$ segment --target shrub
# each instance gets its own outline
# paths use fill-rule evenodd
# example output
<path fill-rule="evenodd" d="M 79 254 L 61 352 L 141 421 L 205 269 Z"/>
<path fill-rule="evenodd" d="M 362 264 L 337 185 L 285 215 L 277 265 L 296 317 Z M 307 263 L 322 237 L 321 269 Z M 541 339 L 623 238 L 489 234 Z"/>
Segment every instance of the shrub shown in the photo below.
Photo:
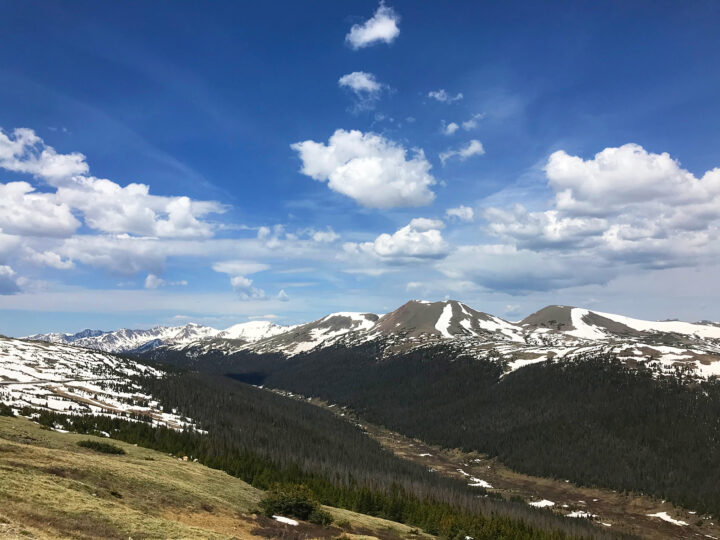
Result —
<path fill-rule="evenodd" d="M 110 454 L 121 455 L 126 453 L 123 449 L 115 445 L 107 443 L 94 441 L 90 440 L 77 441 L 77 445 L 86 448 L 99 452 L 104 453 Z"/>
<path fill-rule="evenodd" d="M 269 516 L 276 515 L 296 518 L 301 520 L 323 525 L 328 525 L 333 521 L 330 514 L 322 509 L 310 490 L 305 485 L 289 484 L 275 484 L 267 491 L 265 496 L 260 502 L 260 507 L 263 513 Z"/>
<path fill-rule="evenodd" d="M 0 403 L 0 416 L 15 416 L 15 415 L 11 407 L 3 403 Z"/>

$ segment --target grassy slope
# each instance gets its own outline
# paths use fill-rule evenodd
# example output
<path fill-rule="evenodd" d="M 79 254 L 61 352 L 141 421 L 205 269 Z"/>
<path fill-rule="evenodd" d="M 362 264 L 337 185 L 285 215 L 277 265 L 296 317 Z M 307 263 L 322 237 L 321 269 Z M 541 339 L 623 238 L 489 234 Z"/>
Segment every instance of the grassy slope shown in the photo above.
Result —
<path fill-rule="evenodd" d="M 107 443 L 108 439 L 49 431 L 23 418 L 0 417 L 0 538 L 75 538 L 201 538 L 216 539 L 278 536 L 310 538 L 334 538 L 343 532 L 337 528 L 322 528 L 304 524 L 297 528 L 278 524 L 266 518 L 252 515 L 263 492 L 225 473 L 150 450 L 117 441 L 111 441 L 126 451 L 126 455 L 119 456 L 103 454 L 76 446 L 78 440 L 95 439 Z M 407 526 L 338 509 L 329 509 L 336 520 L 349 520 L 353 531 L 382 538 L 416 538 Z"/>

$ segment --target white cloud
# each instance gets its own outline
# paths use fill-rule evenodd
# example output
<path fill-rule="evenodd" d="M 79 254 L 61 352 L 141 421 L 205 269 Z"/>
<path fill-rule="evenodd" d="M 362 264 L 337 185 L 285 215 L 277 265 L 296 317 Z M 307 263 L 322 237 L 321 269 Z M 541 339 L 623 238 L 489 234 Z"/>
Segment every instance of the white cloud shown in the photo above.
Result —
<path fill-rule="evenodd" d="M 155 289 L 164 285 L 165 281 L 157 276 L 153 274 L 148 274 L 145 280 L 144 285 L 146 289 Z"/>
<path fill-rule="evenodd" d="M 252 286 L 253 281 L 245 276 L 234 276 L 229 279 L 234 290 L 239 296 L 241 300 L 263 300 L 267 298 L 265 292 L 261 289 Z"/>
<path fill-rule="evenodd" d="M 472 116 L 469 120 L 462 122 L 462 128 L 467 131 L 469 131 L 477 128 L 478 124 L 477 122 L 485 117 L 485 113 L 479 113 Z"/>
<path fill-rule="evenodd" d="M 0 185 L 0 228 L 7 233 L 22 235 L 62 237 L 70 236 L 82 225 L 73 215 L 69 206 L 57 200 L 56 195 L 52 193 L 38 193 L 29 183 L 20 181 Z"/>
<path fill-rule="evenodd" d="M 314 242 L 321 243 L 331 243 L 339 239 L 340 235 L 335 232 L 330 226 L 326 230 L 322 231 L 314 231 L 311 233 L 311 237 Z"/>
<path fill-rule="evenodd" d="M 169 282 L 153 274 L 148 274 L 145 280 L 144 285 L 146 289 L 156 289 L 161 287 L 174 286 L 187 286 L 188 282 L 185 280 L 175 281 Z"/>
<path fill-rule="evenodd" d="M 472 156 L 480 155 L 484 155 L 485 153 L 484 147 L 480 141 L 473 139 L 468 142 L 468 144 L 456 150 L 448 150 L 439 154 L 440 159 L 443 164 L 449 159 L 457 156 L 462 162 Z"/>
<path fill-rule="evenodd" d="M 374 74 L 360 71 L 350 73 L 343 76 L 337 81 L 339 85 L 350 89 L 357 94 L 375 94 L 381 91 L 383 87 L 376 79 Z"/>
<path fill-rule="evenodd" d="M 398 230 L 393 235 L 381 234 L 373 242 L 357 243 L 346 243 L 343 247 L 346 254 L 368 254 L 381 259 L 401 261 L 408 259 L 421 259 L 425 258 L 434 259 L 444 257 L 449 251 L 449 246 L 442 237 L 441 230 L 444 226 L 443 221 L 424 218 L 415 218 L 406 226 Z"/>
<path fill-rule="evenodd" d="M 443 126 L 443 133 L 446 135 L 451 135 L 458 131 L 459 127 L 459 125 L 454 122 L 452 122 Z"/>
<path fill-rule="evenodd" d="M 212 265 L 213 270 L 220 273 L 225 273 L 231 275 L 245 275 L 260 272 L 270 268 L 268 264 L 253 261 L 237 260 L 218 262 Z"/>
<path fill-rule="evenodd" d="M 378 82 L 374 74 L 360 71 L 347 74 L 341 77 L 338 81 L 339 86 L 347 88 L 351 90 L 355 97 L 355 109 L 356 111 L 373 109 L 384 87 L 385 86 Z"/>
<path fill-rule="evenodd" d="M 282 288 L 277 295 L 277 299 L 282 302 L 287 302 L 291 299 L 290 298 L 287 294 Z"/>
<path fill-rule="evenodd" d="M 39 193 L 28 182 L 14 182 L 0 186 L 0 226 L 7 231 L 27 235 L 52 236 L 69 236 L 81 225 L 74 214 L 82 214 L 86 225 L 98 231 L 175 238 L 209 237 L 213 235 L 213 225 L 201 219 L 208 215 L 225 212 L 225 206 L 213 201 L 193 201 L 186 197 L 150 196 L 148 185 L 132 183 L 124 187 L 110 180 L 88 176 L 89 169 L 83 155 L 78 153 L 58 154 L 30 129 L 22 128 L 14 131 L 11 137 L 0 131 L 0 168 L 12 171 L 31 174 L 57 189 L 52 193 Z"/>
<path fill-rule="evenodd" d="M 375 133 L 363 133 L 357 130 L 349 131 L 338 129 L 330 138 L 327 145 L 310 140 L 293 144 L 291 148 L 297 151 L 303 163 L 301 172 L 319 181 L 328 181 L 329 188 L 352 198 L 364 206 L 374 208 L 413 207 L 429 204 L 434 200 L 434 193 L 428 188 L 437 182 L 430 173 L 431 166 L 420 149 L 416 149 L 411 159 L 406 159 L 407 152 L 404 147 Z"/>
<path fill-rule="evenodd" d="M 25 260 L 26 260 L 38 265 L 51 267 L 60 270 L 65 270 L 74 268 L 75 266 L 72 260 L 68 259 L 64 259 L 58 254 L 52 251 L 37 252 L 31 248 L 27 248 L 26 251 Z"/>
<path fill-rule="evenodd" d="M 10 266 L 4 265 L 0 265 L 0 295 L 11 295 L 20 292 L 20 287 L 18 283 L 18 278 L 16 278 L 16 274 Z"/>
<path fill-rule="evenodd" d="M 356 24 L 352 26 L 349 32 L 346 36 L 346 42 L 355 50 L 369 46 L 379 42 L 390 43 L 397 38 L 400 32 L 398 25 L 400 18 L 393 9 L 381 3 L 373 17 L 362 24 Z"/>
<path fill-rule="evenodd" d="M 630 144 L 615 148 L 607 148 L 588 160 L 559 151 L 552 154 L 545 167 L 549 187 L 555 194 L 551 208 L 543 211 L 530 211 L 520 205 L 509 208 L 487 208 L 484 213 L 488 231 L 505 243 L 494 245 L 462 246 L 439 265 L 449 277 L 470 279 L 484 286 L 509 291 L 550 290 L 590 284 L 603 284 L 619 276 L 634 272 L 681 267 L 697 267 L 717 264 L 720 259 L 720 169 L 709 170 L 700 178 L 685 170 L 666 153 L 656 154 L 648 152 L 638 145 Z"/>
<path fill-rule="evenodd" d="M 462 100 L 464 96 L 462 93 L 458 93 L 454 96 L 448 94 L 445 89 L 441 89 L 434 91 L 430 91 L 427 96 L 440 102 L 451 103 L 457 101 Z"/>
<path fill-rule="evenodd" d="M 453 218 L 461 221 L 472 222 L 474 218 L 474 213 L 473 208 L 461 205 L 456 208 L 451 208 L 446 210 L 446 216 L 449 218 Z"/>
<path fill-rule="evenodd" d="M 16 128 L 9 137 L 0 128 L 0 168 L 16 172 L 32 174 L 37 177 L 56 181 L 78 175 L 82 175 L 88 173 L 88 166 L 84 155 L 76 152 L 69 154 L 57 154 L 53 148 L 45 145 L 42 139 L 36 135 L 33 130 L 26 128 Z"/>

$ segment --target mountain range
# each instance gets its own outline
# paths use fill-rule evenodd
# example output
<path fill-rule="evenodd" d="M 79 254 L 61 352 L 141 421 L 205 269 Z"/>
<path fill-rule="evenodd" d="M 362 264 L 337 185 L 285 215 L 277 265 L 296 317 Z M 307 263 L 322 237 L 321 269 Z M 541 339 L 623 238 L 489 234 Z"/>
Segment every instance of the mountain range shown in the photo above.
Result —
<path fill-rule="evenodd" d="M 289 357 L 336 345 L 352 346 L 377 341 L 386 356 L 441 343 L 456 348 L 459 353 L 479 357 L 493 356 L 503 362 L 506 372 L 549 359 L 569 358 L 588 353 L 610 353 L 630 364 L 640 361 L 650 362 L 661 372 L 684 371 L 702 378 L 720 374 L 720 325 L 708 322 L 650 321 L 569 306 L 555 305 L 546 307 L 520 321 L 514 322 L 476 310 L 456 300 L 434 302 L 411 300 L 394 311 L 384 314 L 349 312 L 333 313 L 315 321 L 293 326 L 283 326 L 267 321 L 253 321 L 237 324 L 223 330 L 191 323 L 176 327 L 156 327 L 149 330 L 122 329 L 112 332 L 85 330 L 76 334 L 35 334 L 25 339 L 66 344 L 109 352 L 121 353 L 150 354 L 157 359 L 168 353 L 181 353 L 193 359 L 214 353 L 229 354 L 245 351 L 260 353 L 277 353 Z"/>

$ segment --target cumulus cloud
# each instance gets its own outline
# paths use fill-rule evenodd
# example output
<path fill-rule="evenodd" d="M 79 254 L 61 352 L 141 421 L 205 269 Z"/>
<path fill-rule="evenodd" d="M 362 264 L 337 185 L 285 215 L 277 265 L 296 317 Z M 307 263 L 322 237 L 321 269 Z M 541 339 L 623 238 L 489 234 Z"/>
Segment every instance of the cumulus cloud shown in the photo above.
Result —
<path fill-rule="evenodd" d="M 470 279 L 487 287 L 513 291 L 546 290 L 591 284 L 603 284 L 617 276 L 635 270 L 648 270 L 716 264 L 720 259 L 720 169 L 716 168 L 696 177 L 666 153 L 652 154 L 634 143 L 615 148 L 606 148 L 588 160 L 559 151 L 552 154 L 545 167 L 548 185 L 555 195 L 550 208 L 540 211 L 531 211 L 520 205 L 507 208 L 487 208 L 484 212 L 488 232 L 504 242 L 496 245 L 462 246 L 440 263 L 439 268 L 450 277 Z"/>
<path fill-rule="evenodd" d="M 51 147 L 45 145 L 43 141 L 33 130 L 26 128 L 17 128 L 9 136 L 0 128 L 0 167 L 15 172 L 28 173 L 41 178 L 57 181 L 77 175 L 82 175 L 87 173 L 89 169 L 83 154 L 75 152 L 68 154 L 59 154 Z"/>
<path fill-rule="evenodd" d="M 7 233 L 21 235 L 61 237 L 71 236 L 82 224 L 74 217 L 70 208 L 67 204 L 59 202 L 55 194 L 36 192 L 34 187 L 28 183 L 20 181 L 0 185 L 0 228 Z"/>
<path fill-rule="evenodd" d="M 406 226 L 401 228 L 391 235 L 385 233 L 378 236 L 373 242 L 357 243 L 346 243 L 343 247 L 346 254 L 364 254 L 387 260 L 401 261 L 409 259 L 436 259 L 444 257 L 449 251 L 449 246 L 442 237 L 441 229 L 445 227 L 442 221 L 424 218 L 415 218 Z"/>
<path fill-rule="evenodd" d="M 364 206 L 374 208 L 413 207 L 427 205 L 433 201 L 435 195 L 429 188 L 437 182 L 430 172 L 431 166 L 421 149 L 416 149 L 408 160 L 406 148 L 375 133 L 363 133 L 357 130 L 349 131 L 338 129 L 330 138 L 327 144 L 310 140 L 293 144 L 291 148 L 298 152 L 303 164 L 300 172 L 318 181 L 327 181 L 330 188 L 337 192 L 352 198 Z"/>
<path fill-rule="evenodd" d="M 0 227 L 9 232 L 26 235 L 49 236 L 69 236 L 82 225 L 75 214 L 81 215 L 88 227 L 105 233 L 122 233 L 173 238 L 209 237 L 213 235 L 213 225 L 203 220 L 207 215 L 225 212 L 225 206 L 213 201 L 193 201 L 186 197 L 151 196 L 149 186 L 134 182 L 124 187 L 110 180 L 90 176 L 85 156 L 79 153 L 59 154 L 30 129 L 19 128 L 9 136 L 0 130 L 0 168 L 12 171 L 31 174 L 57 190 L 51 193 L 42 193 L 25 181 L 0 184 Z"/>
<path fill-rule="evenodd" d="M 148 274 L 145 280 L 144 285 L 146 289 L 156 289 L 161 287 L 170 286 L 187 286 L 188 282 L 185 280 L 175 281 L 169 282 L 153 274 Z"/>
<path fill-rule="evenodd" d="M 68 259 L 63 259 L 59 254 L 52 251 L 48 251 L 38 252 L 29 247 L 26 249 L 25 260 L 37 265 L 50 267 L 60 270 L 65 270 L 74 268 L 75 266 L 72 260 Z"/>
<path fill-rule="evenodd" d="M 10 266 L 4 265 L 0 265 L 0 295 L 11 295 L 20 292 L 20 288 L 16 274 Z"/>
<path fill-rule="evenodd" d="M 291 299 L 290 298 L 287 294 L 282 288 L 277 295 L 277 299 L 282 302 L 287 302 Z"/>
<path fill-rule="evenodd" d="M 427 96 L 439 102 L 447 103 L 451 103 L 457 101 L 462 100 L 464 96 L 462 93 L 458 93 L 454 96 L 447 93 L 445 89 L 441 89 L 434 91 L 430 91 Z"/>
<path fill-rule="evenodd" d="M 462 128 L 467 131 L 469 131 L 477 128 L 478 124 L 478 121 L 485 117 L 485 113 L 479 113 L 474 115 L 469 119 L 463 122 L 462 123 Z"/>
<path fill-rule="evenodd" d="M 257 288 L 252 285 L 253 281 L 247 277 L 238 275 L 231 277 L 230 281 L 233 289 L 238 295 L 241 300 L 263 300 L 267 299 L 266 293 L 261 289 Z"/>
<path fill-rule="evenodd" d="M 449 124 L 443 125 L 443 133 L 446 135 L 451 135 L 458 131 L 459 129 L 459 125 L 454 122 L 450 122 Z"/>
<path fill-rule="evenodd" d="M 463 121 L 460 125 L 455 122 L 445 123 L 443 120 L 442 126 L 442 130 L 445 135 L 452 135 L 461 129 L 461 128 L 466 131 L 470 131 L 476 129 L 478 125 L 478 121 L 485 117 L 484 113 L 474 114 L 469 120 Z"/>
<path fill-rule="evenodd" d="M 356 111 L 373 109 L 382 91 L 386 87 L 378 82 L 374 74 L 360 71 L 350 73 L 343 76 L 338 80 L 339 86 L 349 89 L 353 94 L 355 98 L 355 109 Z"/>
<path fill-rule="evenodd" d="M 319 243 L 331 243 L 339 239 L 340 235 L 335 232 L 330 226 L 326 230 L 314 231 L 314 230 L 310 232 L 313 241 Z"/>
<path fill-rule="evenodd" d="M 473 156 L 484 155 L 485 153 L 484 147 L 480 141 L 472 139 L 464 146 L 458 149 L 450 149 L 439 154 L 442 163 L 445 164 L 447 160 L 456 157 L 463 161 Z"/>
<path fill-rule="evenodd" d="M 455 208 L 451 208 L 446 210 L 446 216 L 451 219 L 456 219 L 460 221 L 472 222 L 474 218 L 474 213 L 473 208 L 462 205 Z"/>
<path fill-rule="evenodd" d="M 390 7 L 381 2 L 373 17 L 361 24 L 356 24 L 352 26 L 349 32 L 346 36 L 346 42 L 352 49 L 357 50 L 378 43 L 383 42 L 388 44 L 395 40 L 399 35 L 400 31 L 398 26 L 400 19 L 399 15 Z"/>

